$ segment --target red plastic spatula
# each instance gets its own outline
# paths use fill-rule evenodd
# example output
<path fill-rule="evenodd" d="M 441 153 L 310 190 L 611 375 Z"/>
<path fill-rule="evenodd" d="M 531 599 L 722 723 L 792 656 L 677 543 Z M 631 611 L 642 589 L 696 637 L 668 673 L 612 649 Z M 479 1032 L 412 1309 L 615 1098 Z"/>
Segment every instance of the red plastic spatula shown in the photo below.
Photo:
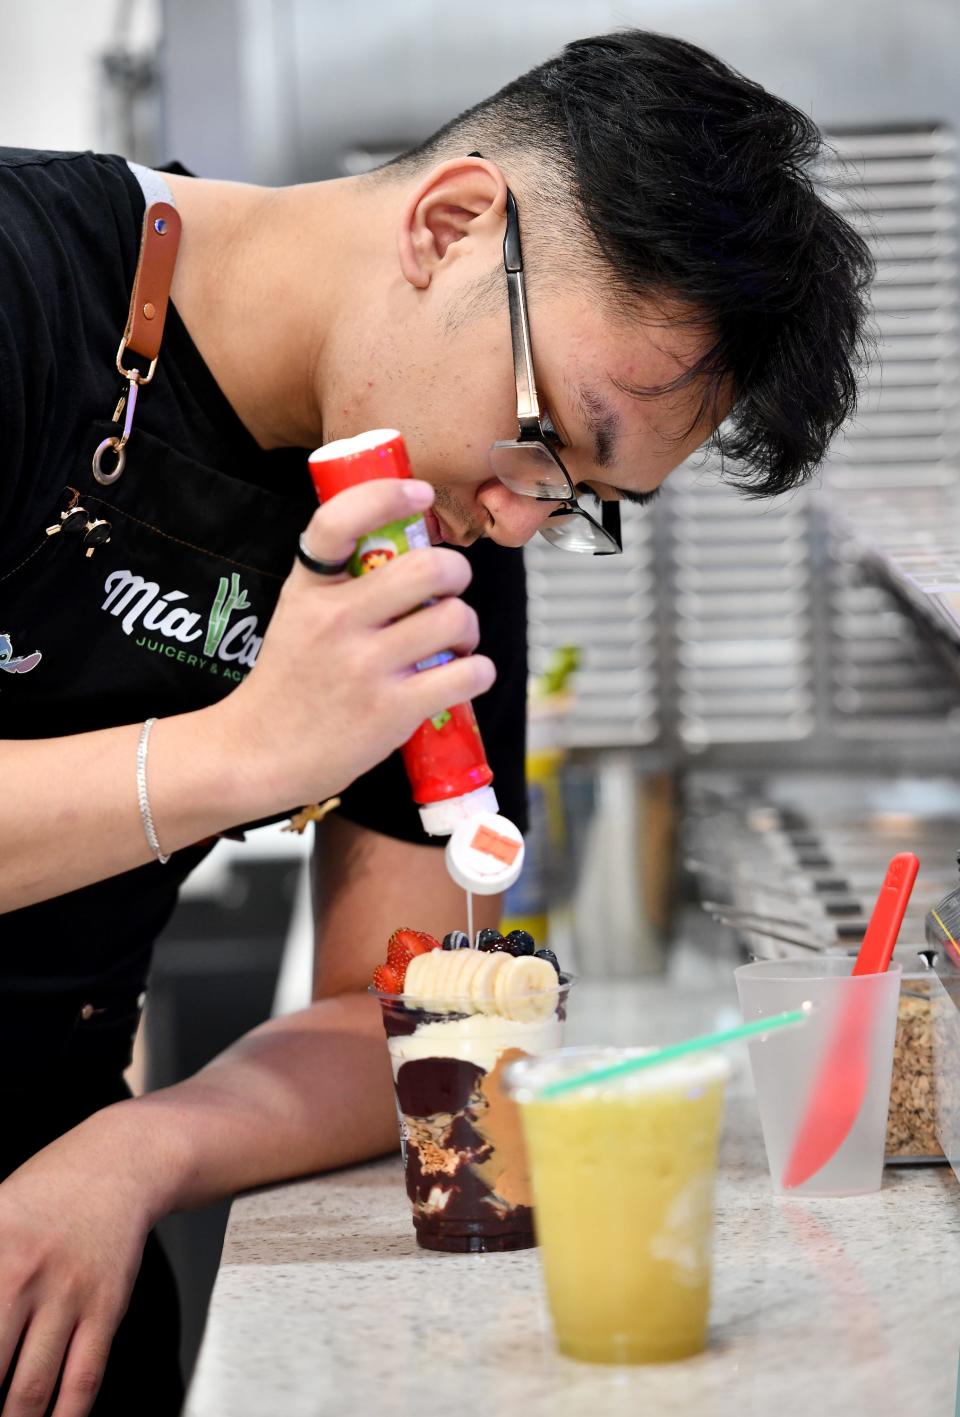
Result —
<path fill-rule="evenodd" d="M 796 1188 L 814 1175 L 832 1158 L 846 1138 L 860 1110 L 868 1080 L 870 1036 L 873 1024 L 872 1002 L 867 991 L 852 990 L 836 1022 L 835 1031 L 823 1059 L 782 1180 L 784 1189 Z M 919 868 L 918 858 L 911 853 L 900 853 L 891 859 L 851 974 L 886 973 Z"/>

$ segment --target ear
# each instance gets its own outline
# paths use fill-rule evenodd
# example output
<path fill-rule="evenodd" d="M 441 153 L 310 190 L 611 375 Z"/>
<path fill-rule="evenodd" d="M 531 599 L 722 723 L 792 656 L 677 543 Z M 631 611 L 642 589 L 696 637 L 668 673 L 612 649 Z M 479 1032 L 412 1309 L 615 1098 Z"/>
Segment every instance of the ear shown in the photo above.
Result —
<path fill-rule="evenodd" d="M 417 289 L 426 289 L 442 263 L 451 259 L 448 253 L 463 254 L 464 248 L 457 249 L 456 244 L 467 239 L 494 238 L 501 234 L 505 216 L 507 187 L 503 176 L 496 164 L 480 158 L 465 157 L 449 160 L 434 168 L 420 179 L 405 199 L 398 232 L 398 254 L 403 277 Z"/>

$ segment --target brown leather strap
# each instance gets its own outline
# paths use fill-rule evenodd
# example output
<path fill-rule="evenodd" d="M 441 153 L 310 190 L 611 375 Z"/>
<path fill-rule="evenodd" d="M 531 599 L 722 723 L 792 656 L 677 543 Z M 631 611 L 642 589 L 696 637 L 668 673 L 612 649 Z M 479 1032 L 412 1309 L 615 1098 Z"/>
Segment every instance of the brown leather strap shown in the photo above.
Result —
<path fill-rule="evenodd" d="M 162 341 L 165 320 L 181 233 L 181 219 L 175 207 L 165 202 L 153 202 L 145 211 L 140 251 L 126 327 L 118 356 L 118 366 L 124 373 L 122 356 L 125 348 L 152 363 L 157 359 Z"/>

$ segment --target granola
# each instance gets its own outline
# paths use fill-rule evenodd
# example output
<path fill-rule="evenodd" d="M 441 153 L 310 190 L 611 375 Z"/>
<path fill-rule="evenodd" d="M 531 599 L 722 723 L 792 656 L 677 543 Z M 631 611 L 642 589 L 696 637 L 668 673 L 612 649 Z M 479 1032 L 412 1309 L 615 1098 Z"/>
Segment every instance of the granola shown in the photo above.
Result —
<path fill-rule="evenodd" d="M 891 1160 L 919 1157 L 939 1159 L 944 1156 L 936 1134 L 936 1114 L 937 1100 L 934 1082 L 934 1018 L 931 1006 L 929 982 L 911 979 L 908 990 L 902 993 L 899 1001 L 886 1141 L 886 1156 Z"/>

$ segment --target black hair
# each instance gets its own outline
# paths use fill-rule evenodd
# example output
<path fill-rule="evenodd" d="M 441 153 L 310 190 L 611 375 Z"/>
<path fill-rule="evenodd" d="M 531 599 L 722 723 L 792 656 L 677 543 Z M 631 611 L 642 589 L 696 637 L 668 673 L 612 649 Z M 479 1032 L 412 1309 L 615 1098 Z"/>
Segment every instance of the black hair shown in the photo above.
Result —
<path fill-rule="evenodd" d="M 818 194 L 812 173 L 824 150 L 823 136 L 809 117 L 691 43 L 638 29 L 581 39 L 454 120 L 399 162 L 405 164 L 478 147 L 491 158 L 529 152 L 533 199 L 555 202 L 559 187 L 581 233 L 590 232 L 611 292 L 620 302 L 645 297 L 677 299 L 714 334 L 710 348 L 695 367 L 665 389 L 626 389 L 640 398 L 654 396 L 700 378 L 705 391 L 697 417 L 731 388 L 734 406 L 712 441 L 742 487 L 755 496 L 773 495 L 797 486 L 819 465 L 833 436 L 856 406 L 857 372 L 869 348 L 867 288 L 873 274 L 873 260 L 863 237 Z"/>

